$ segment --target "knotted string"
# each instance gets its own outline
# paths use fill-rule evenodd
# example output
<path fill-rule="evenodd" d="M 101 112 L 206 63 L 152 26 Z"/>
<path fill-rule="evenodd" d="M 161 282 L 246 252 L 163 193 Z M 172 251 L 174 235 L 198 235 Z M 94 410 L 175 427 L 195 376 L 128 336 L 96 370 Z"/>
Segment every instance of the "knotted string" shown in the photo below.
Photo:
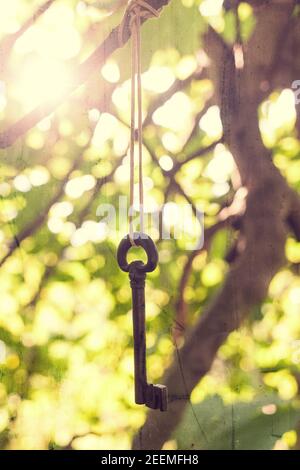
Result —
<path fill-rule="evenodd" d="M 122 22 L 119 28 L 118 33 L 120 46 L 124 44 L 124 33 L 125 25 L 128 24 L 132 37 L 131 60 L 131 116 L 130 155 L 130 198 L 129 221 L 129 239 L 134 246 L 133 231 L 134 233 L 133 220 L 134 190 L 135 145 L 136 138 L 138 142 L 138 160 L 139 170 L 138 174 L 139 190 L 140 231 L 144 232 L 144 192 L 143 187 L 142 136 L 142 95 L 141 72 L 141 36 L 140 32 L 141 20 L 146 18 L 159 16 L 159 12 L 146 2 L 142 0 L 131 0 L 128 5 Z M 136 136 L 135 123 L 136 99 L 137 94 L 137 121 L 138 127 Z"/>

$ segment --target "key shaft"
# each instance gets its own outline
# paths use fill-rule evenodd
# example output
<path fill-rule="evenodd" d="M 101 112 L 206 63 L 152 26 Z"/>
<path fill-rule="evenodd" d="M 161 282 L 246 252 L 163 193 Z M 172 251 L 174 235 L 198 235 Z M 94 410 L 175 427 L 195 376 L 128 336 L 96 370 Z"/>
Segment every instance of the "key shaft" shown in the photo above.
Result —
<path fill-rule="evenodd" d="M 145 285 L 146 273 L 152 271 L 156 268 L 158 260 L 158 254 L 154 243 L 151 238 L 144 234 L 138 233 L 133 235 L 135 244 L 144 248 L 147 254 L 148 259 L 146 265 L 141 261 L 134 261 L 128 264 L 127 259 L 127 254 L 132 245 L 132 240 L 127 236 L 121 242 L 118 249 L 117 257 L 120 268 L 124 271 L 129 273 L 130 283 L 132 291 L 133 336 L 134 340 L 134 363 L 135 385 L 135 402 L 138 404 L 144 404 L 148 407 L 154 409 L 167 410 L 167 386 L 156 384 L 150 384 L 147 382 L 146 361 L 146 345 L 145 322 Z"/>
<path fill-rule="evenodd" d="M 147 383 L 146 366 L 146 348 L 145 325 L 145 285 L 146 273 L 140 272 L 137 268 L 140 261 L 136 261 L 131 263 L 129 273 L 131 289 L 132 289 L 132 303 L 133 325 L 134 349 L 134 361 L 135 383 L 135 400 L 137 404 L 145 404 L 146 400 L 145 393 Z"/>

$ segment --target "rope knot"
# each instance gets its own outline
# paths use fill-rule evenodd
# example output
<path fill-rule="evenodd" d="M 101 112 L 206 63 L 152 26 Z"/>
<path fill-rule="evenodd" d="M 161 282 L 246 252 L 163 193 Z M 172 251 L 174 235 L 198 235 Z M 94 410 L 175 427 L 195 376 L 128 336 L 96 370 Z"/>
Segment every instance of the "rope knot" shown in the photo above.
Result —
<path fill-rule="evenodd" d="M 141 0 L 129 0 L 127 7 L 124 14 L 123 19 L 119 27 L 118 31 L 118 35 L 119 45 L 123 46 L 125 41 L 124 38 L 124 32 L 127 28 L 131 32 L 136 23 L 140 23 L 140 19 L 144 19 L 154 17 L 158 17 L 161 9 L 157 10 L 150 5 L 147 1 Z"/>

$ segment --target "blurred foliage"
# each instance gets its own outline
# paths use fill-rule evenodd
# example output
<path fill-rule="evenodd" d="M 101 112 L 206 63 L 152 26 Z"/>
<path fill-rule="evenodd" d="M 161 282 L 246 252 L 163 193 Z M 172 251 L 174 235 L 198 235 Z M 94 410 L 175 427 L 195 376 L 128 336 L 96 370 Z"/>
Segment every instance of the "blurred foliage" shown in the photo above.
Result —
<path fill-rule="evenodd" d="M 52 115 L 43 120 L 12 147 L 1 151 L 0 187 L 1 257 L 5 256 L 9 243 L 28 227 L 34 227 L 42 213 L 45 217 L 0 268 L 0 447 L 12 449 L 74 448 L 79 449 L 130 449 L 131 438 L 145 418 L 145 408 L 133 404 L 133 351 L 130 290 L 127 276 L 119 270 L 115 258 L 117 243 L 127 230 L 127 220 L 120 220 L 115 230 L 109 230 L 96 214 L 101 204 L 118 205 L 119 197 L 128 195 L 128 156 L 130 105 L 129 50 L 128 45 L 110 57 L 105 66 Z M 287 265 L 272 281 L 268 299 L 254 313 L 240 331 L 233 333 L 222 347 L 211 371 L 194 390 L 190 410 L 173 440 L 165 448 L 229 448 L 232 444 L 231 434 L 232 411 L 237 423 L 235 446 L 239 448 L 268 448 L 293 445 L 295 421 L 299 414 L 298 388 L 300 355 L 299 330 L 300 282 L 299 278 L 300 244 L 290 237 L 286 245 Z M 121 19 L 123 7 L 109 15 L 118 3 L 111 1 L 56 0 L 51 7 L 15 44 L 8 68 L 0 82 L 0 118 L 2 130 L 45 98 L 54 99 L 69 81 L 69 65 L 82 61 Z M 235 39 L 235 22 L 230 11 L 225 11 L 220 0 L 173 0 L 159 19 L 148 21 L 143 28 L 143 102 L 144 114 L 178 80 L 188 78 L 205 60 L 201 45 L 201 35 L 209 23 L 231 44 Z M 185 146 L 197 115 L 211 96 L 212 85 L 204 75 L 178 91 L 165 103 L 158 103 L 153 119 L 144 129 L 145 141 L 158 158 L 156 163 L 144 147 L 146 203 L 149 214 L 166 201 L 170 212 L 166 224 L 176 227 L 171 203 L 186 204 L 183 194 L 175 190 L 166 172 L 192 152 L 216 141 L 222 133 L 218 107 L 212 105 L 205 111 L 190 142 Z M 156 382 L 171 361 L 175 347 L 173 342 L 174 310 L 182 268 L 190 253 L 181 239 L 159 241 L 160 266 L 147 280 L 147 337 L 149 376 Z M 176 174 L 176 180 L 190 200 L 205 212 L 205 225 L 213 224 L 222 205 L 232 199 L 236 170 L 232 156 L 221 143 L 213 151 L 182 166 Z M 294 133 L 295 112 L 292 91 L 277 89 L 260 108 L 260 125 L 265 144 L 272 149 L 275 163 L 293 187 L 300 188 L 300 147 Z M 223 281 L 227 268 L 224 258 L 234 235 L 223 229 L 215 236 L 210 250 L 195 257 L 185 296 L 189 311 L 188 326 L 192 326 Z M 0 0 L 0 40 L 15 32 L 42 1 Z M 242 3 L 238 9 L 243 40 L 251 34 L 255 23 L 250 6 Z M 209 443 L 204 443 L 199 427 L 209 436 Z M 194 235 L 191 221 L 186 219 L 186 229 Z M 278 432 L 271 432 L 273 420 L 278 424 Z"/>
<path fill-rule="evenodd" d="M 213 396 L 194 406 L 193 412 L 189 409 L 177 432 L 178 438 L 178 444 L 181 449 L 234 450 L 268 450 L 277 445 L 277 449 L 287 449 L 296 442 L 296 432 L 289 432 L 296 424 L 300 417 L 299 409 L 294 409 L 291 405 L 281 401 L 275 396 L 270 395 L 261 399 L 257 398 L 252 402 L 237 402 L 225 406 L 220 396 Z M 201 426 L 195 419 L 194 413 L 201 417 Z"/>

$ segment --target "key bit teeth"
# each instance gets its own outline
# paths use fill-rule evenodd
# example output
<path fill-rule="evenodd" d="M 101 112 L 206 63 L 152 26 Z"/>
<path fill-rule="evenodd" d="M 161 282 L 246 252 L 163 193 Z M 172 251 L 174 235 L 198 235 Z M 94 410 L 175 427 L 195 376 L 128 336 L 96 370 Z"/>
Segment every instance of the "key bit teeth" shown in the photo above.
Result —
<path fill-rule="evenodd" d="M 157 384 L 147 384 L 146 395 L 146 403 L 145 401 L 146 406 L 152 409 L 160 409 L 160 411 L 167 411 L 167 401 L 168 403 L 167 387 L 163 385 Z"/>

